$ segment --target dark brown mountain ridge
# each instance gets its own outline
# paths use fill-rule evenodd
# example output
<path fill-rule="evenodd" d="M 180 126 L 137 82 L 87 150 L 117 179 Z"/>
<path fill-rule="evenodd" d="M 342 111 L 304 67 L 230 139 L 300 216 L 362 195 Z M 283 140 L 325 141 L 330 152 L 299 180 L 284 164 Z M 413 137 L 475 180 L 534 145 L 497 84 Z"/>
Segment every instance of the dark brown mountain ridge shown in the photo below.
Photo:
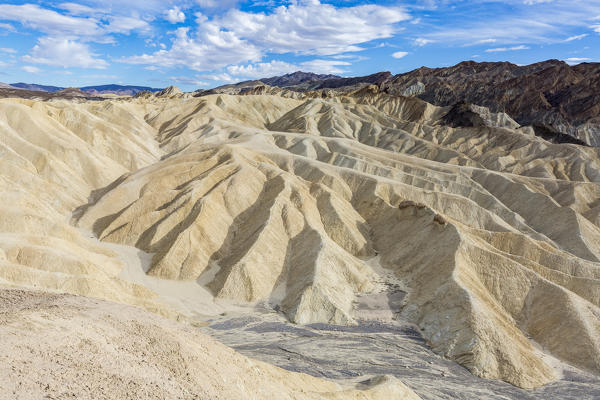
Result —
<path fill-rule="evenodd" d="M 586 63 L 573 66 L 558 60 L 550 60 L 530 65 L 520 66 L 506 62 L 492 63 L 463 62 L 453 67 L 432 69 L 423 67 L 408 73 L 396 75 L 382 86 L 384 90 L 393 94 L 414 95 L 435 105 L 448 106 L 461 102 L 467 102 L 487 107 L 493 112 L 506 112 L 520 124 L 534 126 L 536 132 L 542 132 L 546 135 L 568 135 L 594 146 L 600 145 L 600 63 Z"/>
<path fill-rule="evenodd" d="M 367 85 L 377 85 L 379 90 L 393 95 L 414 96 L 438 106 L 451 106 L 464 103 L 473 104 L 489 108 L 493 112 L 505 112 L 517 121 L 520 125 L 533 127 L 537 135 L 553 142 L 585 144 L 600 147 L 600 63 L 584 63 L 572 66 L 560 60 L 550 60 L 523 66 L 505 62 L 483 62 L 465 61 L 451 67 L 441 68 L 422 67 L 410 72 L 394 75 L 386 71 L 362 77 L 347 78 L 299 72 L 282 76 L 244 82 L 201 92 L 205 94 L 257 86 L 264 84 L 301 92 L 312 90 L 334 89 L 338 91 L 351 91 Z"/>

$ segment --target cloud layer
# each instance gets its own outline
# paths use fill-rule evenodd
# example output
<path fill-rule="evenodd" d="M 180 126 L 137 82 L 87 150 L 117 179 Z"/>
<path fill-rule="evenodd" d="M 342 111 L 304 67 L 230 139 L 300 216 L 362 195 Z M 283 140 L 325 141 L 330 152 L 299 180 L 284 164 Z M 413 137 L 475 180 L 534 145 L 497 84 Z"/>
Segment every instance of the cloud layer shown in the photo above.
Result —
<path fill-rule="evenodd" d="M 551 58 L 562 59 L 572 63 L 579 60 L 596 61 L 600 59 L 600 0 L 294 0 L 60 0 L 5 0 L 0 6 L 0 38 L 16 50 L 2 60 L 2 71 L 23 79 L 24 63 L 30 73 L 53 72 L 49 77 L 70 74 L 87 79 L 100 76 L 92 70 L 106 69 L 102 76 L 132 81 L 139 79 L 141 84 L 168 84 L 170 79 L 188 85 L 250 79 L 287 73 L 299 70 L 346 75 L 366 74 L 381 70 L 397 72 L 422 66 L 448 66 L 466 59 L 506 60 L 522 63 Z M 71 67 L 90 71 L 68 71 Z"/>
<path fill-rule="evenodd" d="M 171 67 L 184 65 L 199 71 L 217 69 L 228 65 L 260 61 L 267 53 L 278 54 L 291 53 L 324 56 L 364 50 L 360 45 L 378 39 L 392 37 L 398 30 L 397 24 L 408 19 L 409 15 L 402 8 L 373 5 L 363 5 L 351 7 L 337 7 L 312 0 L 278 7 L 271 13 L 252 13 L 233 9 L 222 16 L 210 19 L 202 14 L 196 13 L 197 29 L 181 28 L 177 30 L 170 49 L 157 51 L 153 53 L 124 58 L 123 62 L 134 64 L 151 64 Z"/>

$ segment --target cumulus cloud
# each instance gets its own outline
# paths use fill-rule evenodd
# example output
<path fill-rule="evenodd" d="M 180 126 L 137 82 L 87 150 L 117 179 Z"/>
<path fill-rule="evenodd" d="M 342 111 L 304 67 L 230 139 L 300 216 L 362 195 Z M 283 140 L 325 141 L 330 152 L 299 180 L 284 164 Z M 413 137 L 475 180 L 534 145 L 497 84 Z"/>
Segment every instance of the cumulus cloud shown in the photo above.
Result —
<path fill-rule="evenodd" d="M 143 33 L 150 32 L 151 29 L 149 24 L 147 22 L 136 17 L 122 16 L 112 16 L 108 17 L 109 23 L 103 27 L 107 33 L 114 33 L 129 34 L 133 31 L 137 31 Z"/>
<path fill-rule="evenodd" d="M 18 22 L 24 26 L 52 36 L 59 36 L 74 39 L 104 43 L 111 42 L 110 34 L 117 33 L 128 34 L 133 31 L 150 32 L 150 25 L 144 20 L 134 16 L 111 15 L 99 10 L 73 3 L 64 3 L 59 6 L 73 13 L 73 15 L 64 15 L 55 11 L 32 4 L 13 5 L 9 4 L 0 4 L 0 19 Z"/>
<path fill-rule="evenodd" d="M 177 6 L 184 7 L 182 6 L 192 4 L 192 0 L 129 0 L 125 1 L 121 0 L 79 0 L 79 4 L 84 3 L 89 5 L 89 9 L 106 14 L 117 15 L 125 15 L 132 16 L 137 15 L 146 19 L 151 19 L 164 13 L 164 10 Z"/>
<path fill-rule="evenodd" d="M 219 74 L 211 75 L 209 79 L 225 81 L 234 81 L 243 78 L 256 79 L 287 74 L 300 70 L 310 72 L 325 74 L 337 74 L 347 72 L 343 67 L 351 65 L 349 62 L 337 60 L 316 59 L 297 64 L 285 62 L 280 60 L 273 60 L 269 62 L 258 63 L 243 65 L 234 65 L 226 68 L 227 74 Z"/>
<path fill-rule="evenodd" d="M 232 77 L 230 76 L 249 78 L 261 78 L 268 77 L 290 73 L 301 69 L 297 65 L 278 60 L 272 60 L 274 61 L 267 62 L 244 65 L 235 65 L 227 67 L 227 77 Z"/>
<path fill-rule="evenodd" d="M 572 57 L 570 58 L 565 59 L 565 63 L 566 62 L 570 65 L 575 65 L 584 62 L 592 60 L 590 58 L 580 57 Z"/>
<path fill-rule="evenodd" d="M 96 55 L 92 53 L 87 45 L 65 38 L 47 37 L 38 38 L 38 42 L 32 49 L 30 55 L 27 55 L 22 58 L 26 62 L 56 66 L 67 68 L 71 67 L 94 68 L 102 69 L 107 67 L 108 63 L 102 59 L 96 58 Z"/>
<path fill-rule="evenodd" d="M 489 53 L 494 52 L 502 52 L 513 51 L 526 50 L 530 49 L 530 47 L 523 45 L 518 45 L 520 46 L 507 47 L 493 48 L 485 50 L 485 51 Z"/>
<path fill-rule="evenodd" d="M 414 44 L 421 47 L 426 46 L 426 45 L 434 42 L 434 40 L 430 39 L 422 38 L 418 38 L 414 40 Z"/>
<path fill-rule="evenodd" d="M 26 72 L 36 74 L 42 72 L 42 70 L 34 66 L 23 66 L 22 69 L 23 70 Z"/>
<path fill-rule="evenodd" d="M 317 59 L 301 63 L 301 69 L 305 71 L 324 74 L 339 74 L 344 73 L 349 71 L 343 67 L 353 65 L 349 62 L 342 61 L 338 60 L 330 60 Z"/>
<path fill-rule="evenodd" d="M 151 54 L 130 57 L 120 61 L 132 64 L 153 65 L 168 68 L 178 66 L 183 66 L 200 71 L 211 70 L 246 61 L 257 61 L 261 58 L 262 54 L 258 48 L 237 37 L 231 32 L 212 30 L 204 31 L 201 36 L 189 37 L 189 28 L 178 28 L 175 33 L 175 37 L 169 50 L 160 50 Z"/>
<path fill-rule="evenodd" d="M 16 21 L 26 26 L 48 34 L 58 35 L 101 36 L 104 34 L 96 19 L 88 18 L 81 18 L 63 15 L 55 11 L 43 8 L 33 4 L 14 5 L 8 4 L 0 4 L 0 15 L 2 19 Z"/>
<path fill-rule="evenodd" d="M 408 19 L 408 15 L 401 8 L 366 5 L 339 8 L 313 0 L 276 8 L 272 14 L 254 13 L 232 10 L 223 17 L 212 22 L 217 28 L 234 32 L 237 36 L 245 38 L 263 48 L 275 53 L 296 52 L 326 55 L 359 50 L 356 45 L 378 39 L 391 37 L 397 30 L 394 24 Z"/>
<path fill-rule="evenodd" d="M 65 2 L 67 3 L 62 3 L 58 5 L 58 7 L 68 12 L 72 15 L 84 15 L 82 16 L 100 15 L 104 13 L 98 9 L 93 8 L 82 4 L 69 2 Z"/>
<path fill-rule="evenodd" d="M 337 7 L 314 0 L 307 0 L 278 7 L 271 13 L 254 13 L 237 10 L 232 10 L 221 16 L 210 19 L 196 12 L 197 30 L 192 34 L 188 28 L 181 28 L 177 31 L 171 49 L 127 58 L 121 61 L 134 64 L 156 64 L 168 66 L 182 65 L 198 70 L 211 70 L 229 65 L 257 61 L 268 53 L 284 54 L 289 53 L 320 55 L 330 55 L 363 50 L 359 45 L 374 40 L 393 36 L 398 29 L 396 24 L 409 18 L 403 8 L 374 5 L 362 5 L 350 7 Z"/>
<path fill-rule="evenodd" d="M 399 51 L 392 54 L 392 57 L 398 59 L 400 59 L 408 55 L 408 52 Z"/>
<path fill-rule="evenodd" d="M 201 79 L 205 79 L 214 81 L 229 82 L 235 82 L 236 80 L 235 78 L 226 73 L 219 73 L 215 74 L 209 74 L 199 75 L 198 77 Z"/>
<path fill-rule="evenodd" d="M 166 13 L 166 18 L 171 24 L 181 23 L 185 22 L 186 16 L 185 18 L 185 13 L 178 7 L 176 6 L 171 9 L 169 9 Z"/>
<path fill-rule="evenodd" d="M 211 9 L 214 8 L 228 8 L 233 7 L 237 5 L 239 1 L 237 0 L 196 0 L 196 2 L 200 7 L 205 8 Z"/>
<path fill-rule="evenodd" d="M 181 84 L 191 86 L 200 86 L 205 87 L 209 85 L 209 83 L 193 77 L 179 76 L 173 76 L 168 78 L 170 79 L 168 80 Z"/>

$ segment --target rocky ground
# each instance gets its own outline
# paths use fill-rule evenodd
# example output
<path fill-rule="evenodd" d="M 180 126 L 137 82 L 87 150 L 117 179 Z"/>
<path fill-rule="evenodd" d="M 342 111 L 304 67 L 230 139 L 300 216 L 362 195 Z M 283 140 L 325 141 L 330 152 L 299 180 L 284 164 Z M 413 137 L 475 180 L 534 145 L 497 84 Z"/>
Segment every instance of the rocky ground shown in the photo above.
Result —
<path fill-rule="evenodd" d="M 474 399 L 507 400 L 591 400 L 600 398 L 600 378 L 564 364 L 560 366 L 561 378 L 555 382 L 534 390 L 523 390 L 503 382 L 478 378 L 463 367 L 432 352 L 419 332 L 413 325 L 396 321 L 392 322 L 364 321 L 352 327 L 323 324 L 313 324 L 306 326 L 296 326 L 273 314 L 258 314 L 249 316 L 212 319 L 208 327 L 202 330 L 243 354 L 292 371 L 301 372 L 318 377 L 337 380 L 360 380 L 371 375 L 393 375 L 402 381 L 423 399 L 434 400 L 469 400 Z"/>

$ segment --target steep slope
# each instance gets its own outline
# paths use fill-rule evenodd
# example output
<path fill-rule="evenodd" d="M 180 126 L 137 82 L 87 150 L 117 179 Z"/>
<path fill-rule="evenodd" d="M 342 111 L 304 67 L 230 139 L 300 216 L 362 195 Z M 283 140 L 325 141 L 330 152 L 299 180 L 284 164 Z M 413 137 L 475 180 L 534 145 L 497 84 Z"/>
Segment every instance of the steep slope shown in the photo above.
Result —
<path fill-rule="evenodd" d="M 528 338 L 555 356 L 589 371 L 600 372 L 599 320 L 600 232 L 598 225 L 598 149 L 547 143 L 503 116 L 478 109 L 484 125 L 455 129 L 444 124 L 450 108 L 439 108 L 416 99 L 389 96 L 370 89 L 345 97 L 300 100 L 271 96 L 210 96 L 178 103 L 156 100 L 159 109 L 147 121 L 158 129 L 162 149 L 170 156 L 130 175 L 92 201 L 77 223 L 93 231 L 101 240 L 131 245 L 154 254 L 148 274 L 170 279 L 196 280 L 207 286 L 216 297 L 240 301 L 267 301 L 297 323 L 325 322 L 351 325 L 353 295 L 372 291 L 375 272 L 366 261 L 377 256 L 383 267 L 394 272 L 410 289 L 404 305 L 397 312 L 418 324 L 434 350 L 462 363 L 479 376 L 503 379 L 523 387 L 534 387 L 553 380 L 555 375 Z"/>
<path fill-rule="evenodd" d="M 494 112 L 506 112 L 520 124 L 536 126 L 543 134 L 545 130 L 568 135 L 596 147 L 600 144 L 600 122 L 598 115 L 600 80 L 600 64 L 588 63 L 570 66 L 564 62 L 556 60 L 549 61 L 523 66 L 506 63 L 486 63 L 464 62 L 452 67 L 432 69 L 424 67 L 404 74 L 397 75 L 384 84 L 387 91 L 396 94 L 413 95 L 436 105 L 445 106 L 461 102 L 467 102 L 490 108 Z"/>
<path fill-rule="evenodd" d="M 124 279 L 122 259 L 81 232 L 89 232 L 102 241 L 132 246 L 152 255 L 145 273 L 159 279 L 185 281 L 223 301 L 267 305 L 297 323 L 357 324 L 355 300 L 393 282 L 401 282 L 407 294 L 393 309 L 395 316 L 417 324 L 433 350 L 460 363 L 479 376 L 504 380 L 524 388 L 538 387 L 557 378 L 543 351 L 584 370 L 600 375 L 600 149 L 569 144 L 551 144 L 505 115 L 478 106 L 438 107 L 416 98 L 390 95 L 373 85 L 340 97 L 311 91 L 298 96 L 265 86 L 240 96 L 210 95 L 194 98 L 170 88 L 160 95 L 101 102 L 39 102 L 23 100 L 0 100 L 0 131 L 3 149 L 0 195 L 6 204 L 1 222 L 0 277 L 6 282 L 99 297 L 142 306 L 168 315 L 176 315 L 148 287 Z M 84 231 L 78 231 L 67 223 L 72 211 L 72 222 Z"/>
<path fill-rule="evenodd" d="M 86 201 L 93 190 L 108 185 L 123 174 L 154 162 L 159 158 L 158 146 L 154 140 L 155 132 L 125 104 L 103 103 L 76 104 L 65 102 L 46 103 L 24 100 L 0 100 L 0 199 L 4 205 L 0 211 L 0 281 L 72 293 L 101 297 L 141 305 L 166 314 L 171 312 L 152 302 L 153 294 L 144 287 L 133 285 L 118 278 L 123 266 L 113 253 L 101 247 L 68 223 L 72 211 Z"/>

